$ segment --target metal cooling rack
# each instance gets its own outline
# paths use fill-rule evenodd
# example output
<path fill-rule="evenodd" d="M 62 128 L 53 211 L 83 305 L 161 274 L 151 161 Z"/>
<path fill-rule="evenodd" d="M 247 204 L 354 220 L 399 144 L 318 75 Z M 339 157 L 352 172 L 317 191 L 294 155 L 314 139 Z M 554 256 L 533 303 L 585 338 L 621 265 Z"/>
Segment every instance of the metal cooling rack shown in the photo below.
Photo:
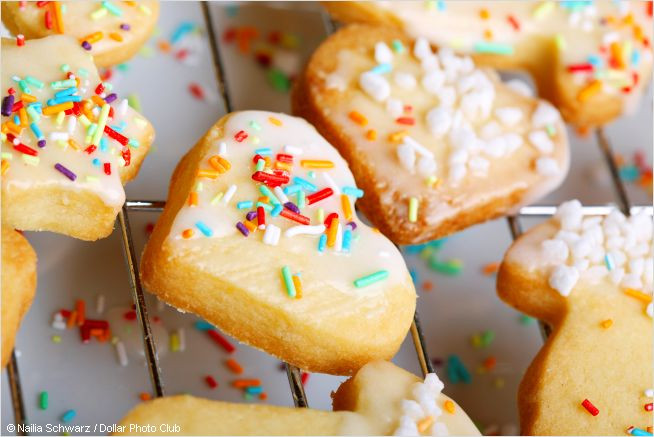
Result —
<path fill-rule="evenodd" d="M 118 218 L 131 291 L 139 324 L 141 329 L 146 360 L 153 391 L 156 397 L 164 396 L 164 384 L 148 315 L 148 311 L 139 274 L 137 259 L 129 222 L 129 212 L 162 212 L 166 201 L 150 200 L 128 200 L 118 214 Z M 644 210 L 651 216 L 654 212 L 654 206 L 631 206 L 624 184 L 619 175 L 618 166 L 609 141 L 603 129 L 599 127 L 596 132 L 597 142 L 608 166 L 620 209 L 625 214 Z M 200 1 L 208 35 L 218 88 L 227 113 L 232 112 L 232 105 L 227 86 L 217 35 L 214 28 L 208 1 Z M 7 368 L 15 425 L 27 423 L 15 350 L 13 352 Z M 518 213 L 506 218 L 513 240 L 521 236 L 522 230 L 519 219 L 523 217 L 551 217 L 556 211 L 556 206 L 542 205 L 534 205 L 521 208 Z M 416 311 L 410 331 L 423 375 L 434 371 L 427 350 L 417 311 Z M 301 379 L 301 370 L 294 366 L 286 363 L 286 370 L 295 407 L 308 407 L 308 403 Z M 600 205 L 596 206 L 583 206 L 584 215 L 608 215 L 614 207 Z M 328 34 L 332 33 L 337 26 L 326 13 L 323 13 L 323 23 Z M 545 323 L 539 322 L 541 333 L 545 339 L 551 331 Z M 19 431 L 17 435 L 26 435 Z"/>

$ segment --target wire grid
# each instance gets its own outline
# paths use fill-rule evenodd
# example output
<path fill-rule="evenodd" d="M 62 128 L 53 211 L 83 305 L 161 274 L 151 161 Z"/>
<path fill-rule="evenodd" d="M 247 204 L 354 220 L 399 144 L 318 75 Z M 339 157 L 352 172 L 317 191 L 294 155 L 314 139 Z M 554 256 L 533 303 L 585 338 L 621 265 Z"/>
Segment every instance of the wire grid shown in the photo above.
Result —
<path fill-rule="evenodd" d="M 142 332 L 144 348 L 150 379 L 156 397 L 164 397 L 164 386 L 154 340 L 150 326 L 147 307 L 139 274 L 137 259 L 129 222 L 129 212 L 161 212 L 165 205 L 165 201 L 151 200 L 134 200 L 125 202 L 118 216 L 124 255 L 129 276 L 130 286 L 139 324 Z M 626 215 L 643 210 L 651 216 L 654 212 L 654 206 L 638 206 L 632 207 L 622 180 L 619 175 L 618 167 L 609 141 L 602 127 L 596 130 L 597 142 L 608 167 L 621 211 Z M 215 70 L 217 84 L 227 113 L 232 112 L 232 105 L 226 82 L 217 36 L 214 28 L 208 1 L 200 1 L 207 31 Z M 27 424 L 16 354 L 14 349 L 7 368 L 15 424 Z M 506 218 L 512 238 L 517 239 L 522 233 L 519 217 L 551 217 L 556 211 L 556 206 L 544 205 L 533 205 L 521 208 L 518 213 Z M 429 358 L 424 337 L 416 309 L 410 332 L 423 375 L 433 371 L 433 366 Z M 295 407 L 308 407 L 308 403 L 302 382 L 300 369 L 285 362 L 286 370 Z M 608 215 L 614 207 L 598 205 L 583 207 L 584 215 Z M 336 25 L 326 13 L 321 13 L 327 34 L 331 34 L 336 29 Z M 544 339 L 551 333 L 551 328 L 543 322 L 538 323 Z M 21 428 L 17 428 L 17 435 L 26 435 Z"/>

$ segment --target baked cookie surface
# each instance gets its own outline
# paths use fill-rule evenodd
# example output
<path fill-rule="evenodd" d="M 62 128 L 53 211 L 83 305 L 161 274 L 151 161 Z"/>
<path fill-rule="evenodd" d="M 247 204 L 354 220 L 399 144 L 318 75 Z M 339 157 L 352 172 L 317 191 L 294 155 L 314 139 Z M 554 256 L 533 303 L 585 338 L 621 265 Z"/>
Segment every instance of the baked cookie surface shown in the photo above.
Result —
<path fill-rule="evenodd" d="M 263 405 L 239 404 L 208 400 L 187 396 L 165 397 L 137 406 L 119 423 L 126 430 L 118 435 L 144 434 L 148 432 L 130 432 L 130 427 L 150 425 L 156 430 L 149 434 L 157 434 L 160 426 L 169 423 L 180 424 L 180 435 L 442 435 L 479 435 L 479 432 L 463 410 L 451 399 L 441 393 L 443 385 L 435 374 L 431 374 L 423 381 L 414 375 L 388 362 L 371 362 L 362 368 L 333 394 L 335 413 L 304 408 L 289 408 Z"/>
<path fill-rule="evenodd" d="M 518 398 L 522 433 L 526 435 L 627 435 L 631 426 L 645 431 L 653 419 L 651 410 L 653 381 L 652 336 L 652 218 L 644 213 L 627 218 L 616 211 L 605 217 L 583 217 L 580 202 L 573 201 L 562 204 L 554 218 L 530 230 L 516 241 L 504 257 L 498 276 L 497 289 L 501 298 L 515 308 L 547 322 L 553 331 L 525 374 L 520 386 Z"/>
<path fill-rule="evenodd" d="M 126 199 L 123 184 L 135 177 L 154 137 L 154 131 L 149 122 L 128 106 L 126 99 L 121 99 L 108 83 L 101 82 L 91 57 L 69 36 L 51 36 L 43 39 L 25 41 L 25 46 L 18 46 L 14 40 L 2 39 L 2 72 L 0 77 L 2 92 L 2 222 L 19 230 L 53 231 L 85 240 L 95 240 L 110 235 L 117 214 Z"/>
<path fill-rule="evenodd" d="M 10 358 L 18 328 L 23 317 L 30 307 L 36 288 L 36 254 L 26 239 L 18 232 L 3 226 L 1 234 L 1 274 L 2 337 L 2 367 L 6 366 Z"/>
<path fill-rule="evenodd" d="M 106 67 L 124 62 L 131 58 L 149 38 L 156 23 L 159 12 L 159 2 L 151 0 L 129 2 L 95 1 L 66 1 L 32 2 L 6 1 L 1 2 L 2 20 L 6 27 L 15 35 L 22 34 L 27 39 L 36 39 L 58 34 L 68 35 L 78 40 L 78 44 L 93 56 L 94 62 L 101 67 Z"/>
<path fill-rule="evenodd" d="M 503 69 L 528 71 L 536 82 L 540 95 L 549 100 L 559 109 L 567 121 L 582 127 L 590 127 L 606 124 L 635 107 L 651 78 L 652 64 L 652 3 L 645 1 L 619 2 L 608 0 L 589 2 L 530 2 L 500 1 L 489 2 L 475 1 L 422 1 L 324 2 L 325 7 L 338 19 L 343 21 L 382 24 L 403 30 L 414 38 L 424 37 L 439 47 L 450 47 L 460 53 L 470 54 L 478 64 Z"/>
<path fill-rule="evenodd" d="M 292 95 L 294 112 L 306 118 L 335 146 L 348 162 L 357 180 L 366 193 L 361 202 L 362 211 L 386 235 L 398 244 L 416 244 L 442 237 L 467 227 L 499 216 L 539 198 L 561 184 L 569 165 L 569 152 L 566 132 L 558 111 L 546 102 L 524 96 L 501 82 L 492 70 L 476 68 L 470 57 L 460 57 L 445 49 L 434 53 L 425 39 L 410 41 L 400 30 L 362 25 L 350 25 L 340 30 L 325 41 L 312 56 Z"/>
<path fill-rule="evenodd" d="M 224 116 L 184 157 L 173 174 L 166 206 L 145 249 L 141 264 L 142 278 L 147 289 L 177 308 L 197 314 L 239 340 L 269 353 L 306 370 L 349 375 L 371 360 L 390 358 L 398 349 L 410 326 L 415 307 L 415 292 L 409 273 L 397 248 L 382 235 L 359 221 L 354 210 L 354 200 L 364 193 L 356 186 L 344 160 L 305 120 L 281 114 L 258 111 L 243 111 Z"/>

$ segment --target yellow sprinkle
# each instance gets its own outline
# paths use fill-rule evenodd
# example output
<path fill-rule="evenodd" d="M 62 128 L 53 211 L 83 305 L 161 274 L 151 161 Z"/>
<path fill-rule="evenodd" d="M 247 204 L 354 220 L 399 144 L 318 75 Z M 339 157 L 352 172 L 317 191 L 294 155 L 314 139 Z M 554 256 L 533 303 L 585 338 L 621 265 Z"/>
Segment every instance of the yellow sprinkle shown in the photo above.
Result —
<path fill-rule="evenodd" d="M 418 421 L 417 426 L 419 432 L 422 433 L 426 432 L 433 424 L 434 422 L 433 416 L 428 416 Z"/>
<path fill-rule="evenodd" d="M 349 222 L 352 218 L 352 209 L 350 201 L 349 196 L 345 194 L 341 194 L 341 201 L 344 217 Z"/>
<path fill-rule="evenodd" d="M 366 138 L 371 141 L 373 141 L 377 139 L 377 134 L 376 130 L 372 129 L 371 129 L 366 132 Z"/>
<path fill-rule="evenodd" d="M 123 37 L 119 34 L 115 32 L 111 32 L 110 34 L 109 32 L 109 37 L 114 40 L 120 42 L 124 41 L 123 40 Z"/>
<path fill-rule="evenodd" d="M 608 320 L 603 320 L 600 324 L 601 327 L 605 329 L 606 329 L 610 328 L 613 324 L 613 320 L 611 319 L 606 319 Z"/>
<path fill-rule="evenodd" d="M 492 40 L 493 38 L 493 32 L 489 29 L 488 29 L 484 31 L 484 38 L 487 40 Z"/>
<path fill-rule="evenodd" d="M 454 414 L 456 410 L 456 406 L 453 401 L 448 399 L 444 403 L 444 408 L 448 413 L 453 414 Z"/>
<path fill-rule="evenodd" d="M 210 178 L 212 179 L 216 179 L 222 172 L 214 170 L 203 169 L 199 169 L 201 170 L 198 170 L 197 177 L 201 178 L 202 177 Z"/>
<path fill-rule="evenodd" d="M 586 102 L 589 99 L 600 92 L 602 88 L 602 82 L 598 80 L 593 80 L 593 81 L 580 90 L 577 96 L 577 100 L 582 103 Z"/>
<path fill-rule="evenodd" d="M 269 117 L 268 119 L 271 124 L 278 126 L 282 126 L 282 121 L 274 117 Z"/>
<path fill-rule="evenodd" d="M 301 160 L 300 164 L 301 164 L 302 167 L 307 168 L 333 168 L 335 164 L 331 161 L 325 160 Z"/>
<path fill-rule="evenodd" d="M 417 198 L 412 196 L 409 200 L 409 209 L 408 214 L 409 222 L 413 223 L 417 221 L 418 211 L 418 206 L 419 202 Z"/>
<path fill-rule="evenodd" d="M 299 276 L 297 275 L 293 275 L 292 278 L 296 291 L 296 295 L 295 298 L 298 299 L 302 298 L 302 284 Z"/>
<path fill-rule="evenodd" d="M 37 97 L 36 97 L 32 95 L 23 93 L 20 99 L 24 102 L 30 103 L 35 102 L 38 100 Z"/>
<path fill-rule="evenodd" d="M 176 333 L 172 333 L 170 336 L 170 351 L 175 352 L 179 351 L 179 337 Z"/>
<path fill-rule="evenodd" d="M 51 115 L 68 110 L 73 108 L 73 102 L 66 102 L 60 104 L 49 106 L 44 107 L 42 111 L 44 116 L 45 115 Z"/>
<path fill-rule="evenodd" d="M 327 246 L 332 248 L 335 244 L 337 234 L 337 230 L 339 222 L 339 218 L 333 218 L 328 229 L 327 240 Z"/>
<path fill-rule="evenodd" d="M 642 301 L 646 303 L 650 303 L 652 300 L 652 296 L 635 289 L 630 288 L 626 288 L 622 291 L 629 296 L 637 299 Z"/>
<path fill-rule="evenodd" d="M 71 148 L 75 150 L 80 150 L 81 148 L 79 144 L 75 142 L 71 137 L 68 141 L 68 146 L 69 144 Z"/>
<path fill-rule="evenodd" d="M 400 131 L 393 133 L 389 134 L 388 138 L 390 142 L 397 143 L 401 142 L 408 133 L 408 131 L 404 130 L 406 131 Z"/>
<path fill-rule="evenodd" d="M 544 1 L 546 2 L 542 2 L 534 11 L 533 14 L 534 18 L 539 19 L 543 18 L 552 11 L 555 6 L 555 2 L 553 1 Z"/>
<path fill-rule="evenodd" d="M 3 159 L 2 158 L 0 167 L 1 169 L 0 174 L 3 175 L 4 175 L 9 168 L 10 164 L 7 160 Z"/>
<path fill-rule="evenodd" d="M 224 194 L 224 192 L 218 192 L 215 197 L 210 201 L 211 205 L 214 205 L 218 203 L 222 198 Z"/>

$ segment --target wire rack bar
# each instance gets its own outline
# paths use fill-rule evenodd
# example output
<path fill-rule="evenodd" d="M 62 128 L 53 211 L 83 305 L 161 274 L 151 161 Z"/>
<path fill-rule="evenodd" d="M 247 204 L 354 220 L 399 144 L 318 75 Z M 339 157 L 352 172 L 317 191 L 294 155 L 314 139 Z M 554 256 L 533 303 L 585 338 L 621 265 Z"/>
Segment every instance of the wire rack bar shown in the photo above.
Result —
<path fill-rule="evenodd" d="M 618 199 L 619 204 L 622 211 L 625 215 L 630 215 L 631 211 L 631 205 L 623 182 L 620 176 L 617 164 L 609 141 L 602 127 L 601 127 L 596 130 L 596 135 L 598 144 L 607 164 Z"/>
<path fill-rule="evenodd" d="M 19 373 L 16 355 L 16 351 L 12 350 L 10 359 L 7 365 L 7 369 L 12 406 L 14 414 L 14 421 L 17 426 L 16 435 L 21 436 L 27 435 L 24 430 L 23 426 L 27 423 L 26 418 Z"/>

